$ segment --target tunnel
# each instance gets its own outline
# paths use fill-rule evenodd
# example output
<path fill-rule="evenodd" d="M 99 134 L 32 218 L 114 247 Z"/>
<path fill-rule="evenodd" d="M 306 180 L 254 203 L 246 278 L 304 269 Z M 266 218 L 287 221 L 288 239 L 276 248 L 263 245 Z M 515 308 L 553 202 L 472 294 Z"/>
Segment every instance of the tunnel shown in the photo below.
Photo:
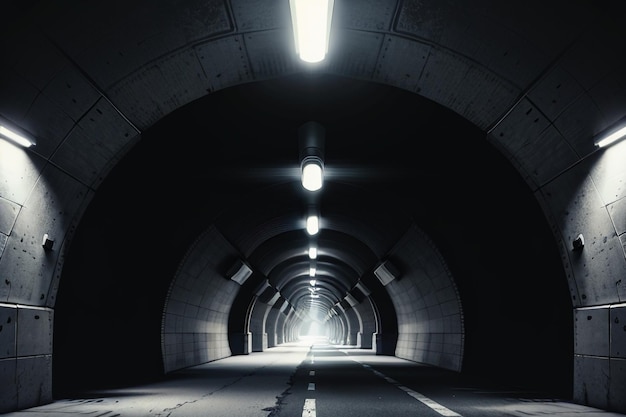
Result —
<path fill-rule="evenodd" d="M 28 149 L 0 140 L 0 377 L 6 387 L 0 397 L 0 412 L 20 411 L 68 398 L 84 398 L 86 392 L 171 380 L 194 369 L 265 356 L 310 337 L 322 337 L 341 352 L 320 349 L 315 355 L 327 358 L 353 351 L 417 366 L 563 398 L 575 404 L 626 413 L 622 392 L 626 384 L 626 290 L 625 141 L 600 149 L 597 140 L 623 126 L 626 102 L 624 29 L 615 18 L 624 7 L 618 2 L 496 2 L 403 0 L 373 2 L 335 1 L 328 55 L 321 64 L 302 63 L 295 52 L 289 2 L 182 0 L 99 4 L 30 2 L 7 5 L 10 21 L 0 32 L 7 56 L 0 68 L 0 125 L 31 139 Z M 323 187 L 310 191 L 301 183 L 303 166 L 311 159 L 321 166 Z M 320 230 L 309 233 L 306 218 L 317 216 Z"/>
<path fill-rule="evenodd" d="M 310 321 L 318 322 L 337 341 L 452 369 L 513 376 L 519 382 L 540 384 L 568 392 L 571 388 L 572 327 L 566 281 L 550 231 L 526 184 L 475 128 L 449 111 L 398 89 L 331 77 L 305 81 L 297 77 L 264 85 L 235 87 L 194 103 L 159 122 L 107 177 L 79 225 L 65 268 L 55 311 L 56 374 L 83 387 L 90 374 L 98 381 L 145 377 L 228 356 L 264 350 L 308 332 L 301 327 Z M 323 188 L 314 194 L 301 188 L 299 170 L 299 129 L 313 119 L 325 130 L 325 175 Z M 303 222 L 311 205 L 320 212 L 320 233 L 308 236 Z M 502 226 L 514 218 L 519 235 L 511 248 L 503 244 Z M 210 131 L 214 145 L 206 150 L 201 146 L 173 146 L 179 142 L 201 143 Z M 317 245 L 316 274 L 310 277 L 309 244 Z M 510 268 L 511 251 L 521 251 L 528 260 Z M 301 111 L 289 108 L 307 90 L 309 101 Z M 251 275 L 240 284 L 229 278 L 245 267 Z M 110 230 L 124 230 L 123 242 Z M 93 356 L 100 358 L 93 373 Z M 297 86 L 312 82 L 310 90 Z M 383 270 L 392 278 L 375 275 Z M 529 294 L 534 308 L 528 311 Z M 422 143 L 416 153 L 414 141 Z"/>

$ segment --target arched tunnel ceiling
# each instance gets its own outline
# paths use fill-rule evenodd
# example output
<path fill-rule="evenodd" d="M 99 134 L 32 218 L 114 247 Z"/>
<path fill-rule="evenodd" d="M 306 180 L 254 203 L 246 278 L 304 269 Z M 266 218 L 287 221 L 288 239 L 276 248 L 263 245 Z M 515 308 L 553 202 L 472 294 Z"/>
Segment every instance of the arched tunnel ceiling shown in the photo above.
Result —
<path fill-rule="evenodd" d="M 168 238 L 177 242 L 181 251 L 213 223 L 257 273 L 261 273 L 294 306 L 310 306 L 302 297 L 309 294 L 309 243 L 314 242 L 319 249 L 317 278 L 321 297 L 311 304 L 324 310 L 314 314 L 322 317 L 352 289 L 364 274 L 371 273 L 413 222 L 435 238 L 436 244 L 447 244 L 474 230 L 490 230 L 512 218 L 524 218 L 524 223 L 535 220 L 527 206 L 535 204 L 527 185 L 504 157 L 485 140 L 485 134 L 454 113 L 422 97 L 392 87 L 327 75 L 305 75 L 238 86 L 216 92 L 173 113 L 143 133 L 143 138 L 104 182 L 95 201 L 108 216 L 122 203 L 124 217 L 137 228 L 161 227 L 168 221 Z M 326 130 L 325 164 L 327 174 L 324 189 L 314 193 L 305 191 L 300 184 L 297 128 L 310 119 L 319 122 Z M 321 232 L 314 237 L 306 235 L 304 217 L 312 204 L 321 214 Z M 471 236 L 475 245 L 494 245 L 492 233 Z M 173 266 L 183 258 L 181 252 L 178 259 L 160 260 Z"/>

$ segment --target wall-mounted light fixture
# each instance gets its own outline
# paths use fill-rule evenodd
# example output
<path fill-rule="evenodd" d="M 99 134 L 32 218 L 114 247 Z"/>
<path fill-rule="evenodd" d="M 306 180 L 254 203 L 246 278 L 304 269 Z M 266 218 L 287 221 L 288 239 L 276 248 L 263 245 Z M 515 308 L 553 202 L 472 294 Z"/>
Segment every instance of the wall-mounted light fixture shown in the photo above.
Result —
<path fill-rule="evenodd" d="M 21 146 L 26 147 L 34 146 L 35 142 L 19 134 L 3 125 L 0 124 L 0 137 L 8 140 Z"/>
<path fill-rule="evenodd" d="M 572 245 L 574 250 L 582 250 L 584 246 L 584 236 L 581 234 L 580 234 L 573 240 Z"/>
<path fill-rule="evenodd" d="M 348 293 L 345 298 L 345 300 L 349 305 L 353 307 L 359 303 L 357 299 L 349 293 Z"/>
<path fill-rule="evenodd" d="M 245 262 L 238 258 L 233 265 L 229 269 L 226 273 L 226 277 L 237 283 L 241 285 L 249 278 L 253 271 Z"/>
<path fill-rule="evenodd" d="M 290 9 L 296 49 L 296 52 L 303 61 L 311 63 L 319 62 L 323 60 L 328 52 L 331 24 L 334 4 L 334 0 L 290 0 Z"/>
<path fill-rule="evenodd" d="M 301 166 L 301 179 L 303 187 L 307 190 L 312 191 L 316 191 L 321 189 L 323 185 L 324 175 L 324 161 L 325 129 L 318 122 L 311 121 L 304 124 L 298 129 L 299 145 L 299 154 Z"/>
<path fill-rule="evenodd" d="M 595 143 L 596 146 L 601 147 L 605 147 L 618 141 L 622 139 L 626 138 L 626 125 L 624 127 L 614 130 L 602 135 Z"/>
<path fill-rule="evenodd" d="M 381 263 L 374 271 L 374 273 L 377 277 L 383 286 L 387 285 L 392 281 L 398 278 L 400 274 L 396 266 L 388 260 Z"/>
<path fill-rule="evenodd" d="M 43 235 L 42 244 L 42 248 L 43 246 L 44 250 L 48 251 L 52 250 L 54 243 L 54 241 L 47 233 Z"/>

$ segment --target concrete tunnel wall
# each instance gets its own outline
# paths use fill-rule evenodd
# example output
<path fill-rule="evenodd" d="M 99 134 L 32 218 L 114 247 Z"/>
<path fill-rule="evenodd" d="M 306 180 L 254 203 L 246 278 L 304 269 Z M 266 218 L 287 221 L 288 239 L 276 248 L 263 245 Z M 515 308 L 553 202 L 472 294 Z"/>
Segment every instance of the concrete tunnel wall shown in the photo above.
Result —
<path fill-rule="evenodd" d="M 389 260 L 398 268 L 399 276 L 386 285 L 396 308 L 398 319 L 398 342 L 395 356 L 456 371 L 461 371 L 463 360 L 464 334 L 463 315 L 460 297 L 452 276 L 445 262 L 428 237 L 415 227 L 411 227 L 390 253 Z"/>
<path fill-rule="evenodd" d="M 552 227 L 567 274 L 575 320 L 575 401 L 593 406 L 626 411 L 626 401 L 621 391 L 626 384 L 626 354 L 623 325 L 626 313 L 626 260 L 624 254 L 626 236 L 625 143 L 594 154 L 592 138 L 621 119 L 626 111 L 622 60 L 623 38 L 613 36 L 612 29 L 586 24 L 592 17 L 584 12 L 564 20 L 589 36 L 577 36 L 550 25 L 511 29 L 493 13 L 467 9 L 462 17 L 452 9 L 438 10 L 434 21 L 450 21 L 450 29 L 415 22 L 411 17 L 417 2 L 404 2 L 394 25 L 390 24 L 395 4 L 368 15 L 358 9 L 342 24 L 343 44 L 351 53 L 330 58 L 329 72 L 396 86 L 422 95 L 458 113 L 489 133 L 488 139 L 503 152 L 526 178 Z M 5 93 L 0 98 L 0 116 L 40 139 L 36 150 L 23 151 L 0 141 L 0 309 L 5 328 L 0 338 L 1 411 L 31 407 L 51 401 L 52 318 L 66 253 L 80 218 L 107 173 L 139 137 L 140 132 L 170 112 L 211 91 L 239 84 L 298 72 L 286 42 L 288 30 L 277 21 L 274 5 L 259 19 L 255 9 L 233 8 L 235 26 L 228 26 L 229 18 L 215 19 L 188 37 L 177 35 L 184 25 L 159 26 L 159 31 L 173 41 L 156 49 L 153 43 L 137 42 L 127 55 L 143 56 L 114 68 L 106 60 L 116 56 L 115 39 L 101 38 L 99 47 L 83 45 L 85 27 L 74 30 L 76 21 L 91 22 L 67 10 L 30 34 L 25 44 L 18 40 L 7 50 L 0 78 Z M 488 38 L 473 38 L 453 27 L 469 27 L 461 21 L 494 31 Z M 572 251 L 572 240 L 581 232 L 587 241 L 582 252 Z M 53 251 L 43 251 L 40 240 L 45 232 L 55 240 Z M 249 54 L 239 52 L 244 31 L 254 29 L 246 38 Z M 137 97 L 148 94 L 152 101 L 139 104 Z M 185 62 L 183 57 L 200 55 L 204 58 Z M 225 4 L 216 14 L 230 15 Z M 97 10 L 94 16 L 107 16 L 106 10 Z M 209 62 L 216 65 L 189 69 Z"/>
<path fill-rule="evenodd" d="M 232 302 L 238 290 L 239 284 L 225 277 L 226 261 L 236 260 L 237 252 L 215 228 L 210 228 L 196 243 L 184 260 L 170 287 L 164 309 L 162 335 L 162 344 L 164 373 L 231 356 L 228 331 L 228 318 Z"/>

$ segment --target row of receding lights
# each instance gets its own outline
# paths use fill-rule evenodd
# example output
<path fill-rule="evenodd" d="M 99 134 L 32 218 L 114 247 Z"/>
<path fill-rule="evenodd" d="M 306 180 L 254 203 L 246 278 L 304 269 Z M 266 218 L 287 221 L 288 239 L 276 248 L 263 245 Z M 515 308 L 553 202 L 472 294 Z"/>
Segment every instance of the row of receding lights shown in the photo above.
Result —
<path fill-rule="evenodd" d="M 296 52 L 303 61 L 311 63 L 320 62 L 325 58 L 328 48 L 334 0 L 290 0 L 290 5 L 296 50 Z M 319 190 L 323 187 L 324 169 L 320 139 L 320 129 L 311 124 L 307 124 L 304 133 L 305 137 L 301 149 L 305 155 L 301 160 L 302 187 L 312 193 Z M 310 282 L 309 290 L 312 298 L 318 298 L 316 283 L 316 271 L 317 247 L 311 242 L 308 253 L 311 262 L 309 270 Z M 306 218 L 306 230 L 309 235 L 316 235 L 319 231 L 319 218 L 317 214 L 311 213 Z"/>
<path fill-rule="evenodd" d="M 322 189 L 324 181 L 324 161 L 323 161 L 325 133 L 324 128 L 316 122 L 307 122 L 299 128 L 298 134 L 299 139 L 301 166 L 301 180 L 303 188 L 310 192 L 316 192 Z M 310 287 L 311 297 L 316 298 L 318 297 L 315 278 L 316 272 L 317 246 L 311 241 L 309 245 L 308 254 L 310 261 L 309 274 L 310 278 Z M 306 223 L 306 231 L 310 236 L 314 236 L 319 232 L 320 226 L 320 222 L 317 209 L 309 208 L 312 211 L 307 214 Z"/>

